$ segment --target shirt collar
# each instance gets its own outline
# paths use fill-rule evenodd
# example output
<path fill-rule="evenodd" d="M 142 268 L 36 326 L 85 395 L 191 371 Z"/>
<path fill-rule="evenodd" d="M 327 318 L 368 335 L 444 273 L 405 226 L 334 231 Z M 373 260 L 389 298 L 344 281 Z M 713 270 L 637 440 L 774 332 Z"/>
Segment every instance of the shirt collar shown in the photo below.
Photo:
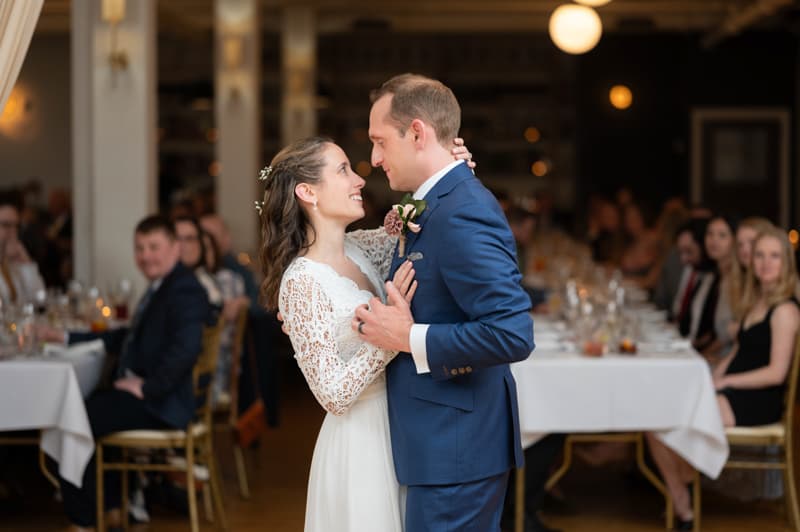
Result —
<path fill-rule="evenodd" d="M 455 160 L 437 172 L 429 178 L 414 192 L 413 197 L 416 200 L 424 199 L 428 192 L 448 173 L 459 164 L 465 163 L 463 160 Z"/>

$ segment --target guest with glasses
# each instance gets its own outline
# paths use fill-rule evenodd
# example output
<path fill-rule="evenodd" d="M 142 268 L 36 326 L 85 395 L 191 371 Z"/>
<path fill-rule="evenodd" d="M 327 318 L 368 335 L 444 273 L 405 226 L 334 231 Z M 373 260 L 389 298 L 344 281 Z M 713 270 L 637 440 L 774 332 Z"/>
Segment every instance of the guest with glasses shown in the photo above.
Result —
<path fill-rule="evenodd" d="M 179 217 L 174 220 L 176 236 L 180 249 L 181 262 L 195 273 L 198 280 L 206 291 L 210 304 L 215 308 L 221 310 L 224 302 L 222 293 L 214 277 L 209 273 L 206 263 L 207 250 L 203 238 L 204 232 L 196 218 L 192 217 Z"/>

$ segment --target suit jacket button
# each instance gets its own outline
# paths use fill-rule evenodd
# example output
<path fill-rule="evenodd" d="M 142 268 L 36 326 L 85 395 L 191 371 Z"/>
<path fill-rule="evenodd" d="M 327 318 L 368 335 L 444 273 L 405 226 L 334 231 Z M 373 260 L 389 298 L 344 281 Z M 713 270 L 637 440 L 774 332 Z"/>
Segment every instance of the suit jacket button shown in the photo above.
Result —
<path fill-rule="evenodd" d="M 459 368 L 458 373 L 461 374 L 465 374 L 466 372 L 465 368 L 461 367 L 463 368 Z"/>
<path fill-rule="evenodd" d="M 458 374 L 458 370 L 454 368 L 454 369 L 451 370 L 451 375 L 456 375 Z"/>
<path fill-rule="evenodd" d="M 469 366 L 466 367 L 466 372 L 469 373 L 471 373 L 473 371 L 471 367 Z"/>

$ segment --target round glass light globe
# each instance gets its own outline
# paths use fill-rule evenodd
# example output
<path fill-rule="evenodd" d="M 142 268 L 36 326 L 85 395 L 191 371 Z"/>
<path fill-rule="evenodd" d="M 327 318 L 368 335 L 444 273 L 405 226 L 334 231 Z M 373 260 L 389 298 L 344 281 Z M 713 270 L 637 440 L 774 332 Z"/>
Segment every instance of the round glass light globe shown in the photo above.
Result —
<path fill-rule="evenodd" d="M 610 3 L 611 0 L 574 0 L 576 3 L 591 7 L 600 7 Z"/>
<path fill-rule="evenodd" d="M 612 105 L 616 108 L 622 110 L 626 109 L 631 106 L 633 98 L 631 90 L 626 85 L 614 85 L 609 92 L 609 99 Z"/>
<path fill-rule="evenodd" d="M 548 27 L 550 36 L 554 43 L 563 51 L 573 54 L 581 54 L 589 51 L 597 44 L 602 34 L 602 24 L 600 18 L 592 8 L 580 5 L 566 4 L 555 9 L 550 18 Z"/>

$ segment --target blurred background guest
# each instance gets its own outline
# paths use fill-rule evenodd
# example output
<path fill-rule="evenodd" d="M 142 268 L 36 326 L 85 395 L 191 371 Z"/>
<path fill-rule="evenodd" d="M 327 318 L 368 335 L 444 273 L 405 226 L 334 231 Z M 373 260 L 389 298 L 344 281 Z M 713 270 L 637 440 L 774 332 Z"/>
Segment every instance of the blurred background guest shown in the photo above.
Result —
<path fill-rule="evenodd" d="M 620 268 L 624 276 L 640 284 L 651 275 L 652 271 L 657 267 L 657 261 L 659 257 L 659 239 L 656 233 L 645 220 L 645 214 L 639 205 L 630 200 L 622 209 L 622 226 L 625 244 L 620 257 Z"/>
<path fill-rule="evenodd" d="M 45 286 L 37 265 L 31 258 L 19 238 L 20 216 L 20 200 L 19 195 L 13 192 L 0 192 L 0 300 L 5 303 L 20 304 L 33 301 L 37 291 L 44 290 Z"/>
<path fill-rule="evenodd" d="M 209 302 L 215 309 L 221 310 L 223 305 L 223 297 L 215 278 L 206 270 L 206 250 L 202 237 L 203 231 L 197 219 L 192 217 L 180 217 L 174 221 L 176 237 L 180 248 L 180 258 L 182 263 L 194 272 L 200 283 L 206 291 Z M 217 320 L 213 316 L 211 320 Z"/>
<path fill-rule="evenodd" d="M 736 297 L 734 291 L 739 282 L 736 254 L 735 238 L 737 224 L 734 218 L 718 215 L 710 220 L 705 237 L 705 245 L 709 258 L 714 261 L 719 278 L 717 303 L 713 310 L 713 332 L 708 333 L 713 339 L 706 343 L 702 353 L 713 365 L 729 354 L 734 342 L 734 338 L 729 327 L 734 320 L 733 302 Z"/>
<path fill-rule="evenodd" d="M 223 302 L 222 313 L 225 323 L 220 338 L 220 343 L 217 370 L 213 384 L 214 402 L 218 401 L 221 395 L 229 392 L 231 379 L 231 360 L 235 330 L 235 322 L 241 309 L 251 304 L 250 299 L 246 296 L 244 281 L 241 275 L 222 265 L 220 253 L 215 241 L 208 232 L 202 231 L 202 238 L 205 250 L 205 266 L 207 271 L 212 274 L 221 293 Z"/>
<path fill-rule="evenodd" d="M 221 264 L 226 268 L 240 275 L 244 282 L 246 297 L 255 304 L 249 306 L 248 334 L 251 339 L 257 364 L 260 393 L 264 402 L 267 420 L 269 426 L 277 426 L 279 422 L 279 396 L 278 353 L 281 346 L 285 345 L 279 322 L 274 315 L 268 314 L 260 304 L 259 291 L 252 271 L 237 260 L 233 253 L 230 231 L 222 218 L 216 214 L 208 214 L 201 217 L 200 224 L 213 238 L 219 249 L 222 257 Z M 256 392 L 253 387 L 249 364 L 243 364 L 240 379 L 240 409 L 244 409 L 256 398 Z M 250 351 L 250 342 L 246 341 L 243 356 Z"/>
<path fill-rule="evenodd" d="M 613 267 L 618 265 L 624 247 L 623 235 L 621 231 L 620 214 L 615 204 L 603 198 L 597 200 L 592 213 L 593 217 L 589 221 L 589 242 L 592 252 L 592 257 L 595 262 L 604 265 Z"/>
<path fill-rule="evenodd" d="M 678 231 L 677 244 L 678 250 L 684 269 L 678 291 L 673 301 L 672 314 L 682 336 L 687 337 L 694 343 L 697 338 L 701 338 L 709 342 L 707 334 L 713 330 L 713 310 L 716 304 L 718 281 L 714 263 L 709 259 L 705 246 L 705 234 L 709 221 L 703 217 L 691 220 Z"/>

